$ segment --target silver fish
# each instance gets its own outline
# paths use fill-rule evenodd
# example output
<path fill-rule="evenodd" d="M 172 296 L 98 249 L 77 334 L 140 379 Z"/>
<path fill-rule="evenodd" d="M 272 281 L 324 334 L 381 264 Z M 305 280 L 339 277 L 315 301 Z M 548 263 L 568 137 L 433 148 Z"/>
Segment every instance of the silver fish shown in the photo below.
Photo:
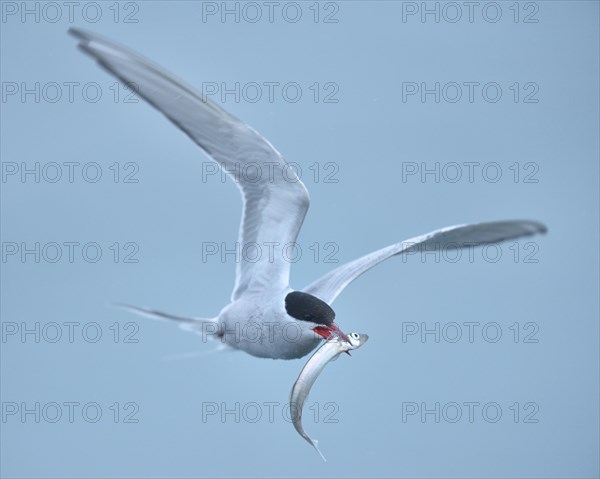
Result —
<path fill-rule="evenodd" d="M 293 386 L 290 397 L 290 411 L 294 426 L 298 433 L 310 444 L 314 447 L 324 461 L 327 461 L 317 446 L 318 441 L 310 438 L 303 429 L 302 422 L 302 415 L 303 405 L 314 383 L 321 372 L 329 362 L 335 359 L 342 353 L 361 347 L 368 339 L 368 335 L 355 333 L 351 333 L 348 337 L 350 343 L 340 337 L 336 336 L 324 343 L 310 358 L 303 368 L 299 376 Z"/>

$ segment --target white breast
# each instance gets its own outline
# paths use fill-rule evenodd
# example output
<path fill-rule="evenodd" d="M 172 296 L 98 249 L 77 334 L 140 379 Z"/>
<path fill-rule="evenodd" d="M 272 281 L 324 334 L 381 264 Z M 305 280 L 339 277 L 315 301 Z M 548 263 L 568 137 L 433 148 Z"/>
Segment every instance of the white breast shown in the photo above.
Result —
<path fill-rule="evenodd" d="M 303 357 L 315 348 L 321 341 L 321 337 L 312 331 L 312 323 L 295 320 L 286 313 L 282 301 L 274 301 L 267 307 L 261 307 L 259 300 L 253 301 L 247 298 L 243 298 L 226 306 L 218 316 L 218 335 L 223 342 L 234 348 L 242 350 L 254 356 L 277 359 L 294 359 Z"/>

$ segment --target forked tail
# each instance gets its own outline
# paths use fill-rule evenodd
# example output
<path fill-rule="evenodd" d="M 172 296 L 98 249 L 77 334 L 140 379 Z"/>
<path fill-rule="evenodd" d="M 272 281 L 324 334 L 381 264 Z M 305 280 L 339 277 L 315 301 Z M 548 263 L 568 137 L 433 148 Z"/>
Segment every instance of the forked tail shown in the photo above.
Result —
<path fill-rule="evenodd" d="M 217 322 L 216 318 L 203 318 L 178 316 L 160 311 L 137 307 L 131 305 L 120 303 L 112 303 L 112 306 L 143 316 L 153 319 L 157 319 L 161 320 L 165 319 L 177 321 L 182 329 L 200 334 L 212 335 L 216 335 L 218 331 Z"/>

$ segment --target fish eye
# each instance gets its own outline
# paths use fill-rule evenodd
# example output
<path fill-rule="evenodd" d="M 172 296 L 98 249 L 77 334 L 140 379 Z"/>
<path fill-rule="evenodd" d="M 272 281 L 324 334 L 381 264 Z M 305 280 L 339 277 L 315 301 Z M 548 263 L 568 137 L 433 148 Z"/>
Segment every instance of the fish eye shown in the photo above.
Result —
<path fill-rule="evenodd" d="M 359 334 L 355 333 L 351 333 L 350 336 L 353 340 L 354 339 L 358 340 L 359 338 Z"/>

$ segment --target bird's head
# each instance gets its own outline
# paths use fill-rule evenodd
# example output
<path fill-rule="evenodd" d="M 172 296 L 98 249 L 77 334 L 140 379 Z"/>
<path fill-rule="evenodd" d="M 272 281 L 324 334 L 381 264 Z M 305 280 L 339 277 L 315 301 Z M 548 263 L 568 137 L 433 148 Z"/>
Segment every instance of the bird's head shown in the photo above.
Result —
<path fill-rule="evenodd" d="M 345 341 L 351 343 L 351 339 L 334 323 L 335 312 L 329 305 L 320 299 L 310 294 L 298 291 L 292 291 L 285 298 L 285 308 L 288 315 L 297 320 L 306 321 L 314 324 L 312 330 L 325 339 L 328 340 L 334 335 L 339 337 Z"/>

